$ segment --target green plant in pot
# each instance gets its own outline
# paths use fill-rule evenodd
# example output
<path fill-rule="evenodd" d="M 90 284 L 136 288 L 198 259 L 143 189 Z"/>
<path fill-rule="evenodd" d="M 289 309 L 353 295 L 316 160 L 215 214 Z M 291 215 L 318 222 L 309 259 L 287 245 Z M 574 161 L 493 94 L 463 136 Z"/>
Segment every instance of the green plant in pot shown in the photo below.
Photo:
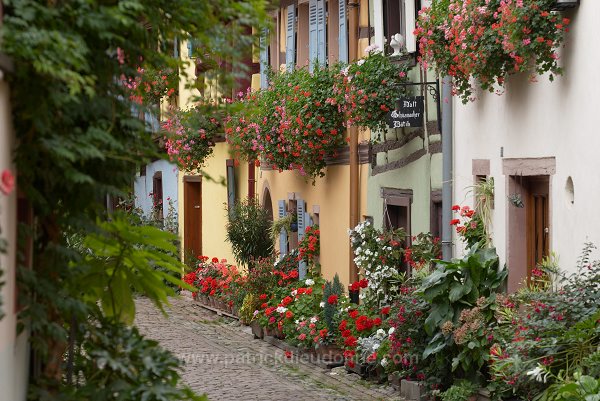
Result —
<path fill-rule="evenodd" d="M 277 239 L 283 229 L 288 234 L 293 232 L 297 232 L 298 228 L 297 221 L 297 217 L 295 213 L 289 213 L 284 216 L 278 219 L 273 222 L 270 231 L 271 236 L 273 239 Z"/>

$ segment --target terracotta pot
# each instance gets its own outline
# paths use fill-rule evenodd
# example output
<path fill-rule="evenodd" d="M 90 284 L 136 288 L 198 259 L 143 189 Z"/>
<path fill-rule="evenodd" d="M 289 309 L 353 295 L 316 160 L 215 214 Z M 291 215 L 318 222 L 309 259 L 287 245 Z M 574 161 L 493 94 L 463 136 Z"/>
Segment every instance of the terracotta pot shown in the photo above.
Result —
<path fill-rule="evenodd" d="M 329 345 L 322 345 L 318 347 L 315 351 L 318 356 L 325 361 L 337 361 L 342 362 L 344 361 L 343 350 L 335 344 L 331 344 Z"/>

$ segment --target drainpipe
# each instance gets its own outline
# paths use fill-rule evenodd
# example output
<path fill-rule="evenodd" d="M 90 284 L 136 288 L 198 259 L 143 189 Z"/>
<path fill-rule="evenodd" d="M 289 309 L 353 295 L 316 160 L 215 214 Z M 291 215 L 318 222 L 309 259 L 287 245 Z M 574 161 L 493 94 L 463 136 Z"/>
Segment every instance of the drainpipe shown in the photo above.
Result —
<path fill-rule="evenodd" d="M 453 146 L 452 129 L 453 125 L 452 106 L 452 78 L 449 76 L 445 76 L 442 81 L 442 92 L 440 101 L 442 102 L 442 145 L 443 167 L 442 207 L 442 254 L 443 260 L 450 261 L 453 255 L 452 240 L 452 227 L 450 224 L 452 217 L 452 182 L 453 174 L 452 170 L 453 162 Z"/>
<path fill-rule="evenodd" d="M 354 228 L 359 222 L 359 171 L 358 148 L 358 130 L 356 126 L 348 127 L 349 140 L 350 188 L 350 203 L 349 222 L 350 228 Z M 359 12 L 360 0 L 350 0 L 348 7 L 349 57 L 349 62 L 357 61 L 358 55 Z M 354 256 L 351 246 L 348 251 L 350 255 L 349 262 L 349 279 L 351 283 L 358 280 L 358 270 L 354 260 Z"/>

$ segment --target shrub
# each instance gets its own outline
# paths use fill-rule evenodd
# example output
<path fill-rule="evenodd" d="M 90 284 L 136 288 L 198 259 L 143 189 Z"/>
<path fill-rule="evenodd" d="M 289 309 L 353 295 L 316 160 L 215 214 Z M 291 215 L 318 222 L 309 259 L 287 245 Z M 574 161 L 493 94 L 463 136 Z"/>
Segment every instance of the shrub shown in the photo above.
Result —
<path fill-rule="evenodd" d="M 254 199 L 247 199 L 235 203 L 232 210 L 229 211 L 227 227 L 227 241 L 231 243 L 234 256 L 239 264 L 245 265 L 251 267 L 258 258 L 269 256 L 273 250 L 273 241 L 269 233 L 271 222 L 268 211 L 261 207 L 258 201 Z"/>

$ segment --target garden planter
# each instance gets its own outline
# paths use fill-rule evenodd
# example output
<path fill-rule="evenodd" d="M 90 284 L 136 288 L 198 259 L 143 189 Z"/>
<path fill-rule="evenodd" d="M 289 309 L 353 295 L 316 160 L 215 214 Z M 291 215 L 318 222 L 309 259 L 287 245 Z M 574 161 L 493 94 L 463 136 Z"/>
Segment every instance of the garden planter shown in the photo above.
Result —
<path fill-rule="evenodd" d="M 426 391 L 426 387 L 424 382 L 404 380 L 401 380 L 400 387 L 400 395 L 408 401 L 427 401 Z"/>
<path fill-rule="evenodd" d="M 344 361 L 343 350 L 335 345 L 323 345 L 315 349 L 317 357 L 326 362 L 332 361 L 337 362 L 343 363 Z"/>
<path fill-rule="evenodd" d="M 400 389 L 400 382 L 401 382 L 399 374 L 398 375 L 396 371 L 395 373 L 388 374 L 388 382 L 395 390 L 399 391 Z"/>
<path fill-rule="evenodd" d="M 378 365 L 377 367 L 368 369 L 368 380 L 379 384 L 384 383 L 387 379 L 387 375 L 385 374 L 385 370 L 382 366 Z"/>
<path fill-rule="evenodd" d="M 347 371 L 351 373 L 355 373 L 362 377 L 362 378 L 366 378 L 368 375 L 367 369 L 367 365 L 360 364 L 356 364 L 352 367 L 350 367 L 347 363 L 345 366 Z"/>
<path fill-rule="evenodd" d="M 251 329 L 255 339 L 261 339 L 263 338 L 265 334 L 262 327 L 257 320 L 253 320 L 250 324 Z"/>

